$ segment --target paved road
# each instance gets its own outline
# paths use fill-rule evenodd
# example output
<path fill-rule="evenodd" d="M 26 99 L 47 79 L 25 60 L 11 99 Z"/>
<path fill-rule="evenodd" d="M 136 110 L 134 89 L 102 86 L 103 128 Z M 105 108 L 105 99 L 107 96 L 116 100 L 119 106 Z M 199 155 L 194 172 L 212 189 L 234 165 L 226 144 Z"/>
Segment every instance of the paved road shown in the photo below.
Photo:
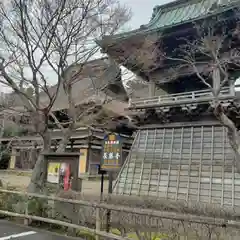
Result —
<path fill-rule="evenodd" d="M 0 220 L 0 240 L 10 240 L 8 239 L 17 240 L 70 240 L 75 239 L 70 237 L 66 237 L 48 232 L 36 229 L 26 227 L 14 224 L 15 223 L 8 222 L 4 220 Z"/>

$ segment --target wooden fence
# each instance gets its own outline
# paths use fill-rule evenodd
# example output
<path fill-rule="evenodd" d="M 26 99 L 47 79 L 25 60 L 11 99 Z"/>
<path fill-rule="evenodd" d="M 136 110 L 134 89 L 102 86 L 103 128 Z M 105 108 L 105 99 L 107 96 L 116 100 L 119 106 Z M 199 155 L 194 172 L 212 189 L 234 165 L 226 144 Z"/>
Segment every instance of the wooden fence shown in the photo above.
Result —
<path fill-rule="evenodd" d="M 101 202 L 70 199 L 59 197 L 27 193 L 0 189 L 0 214 L 6 216 L 17 217 L 25 219 L 25 223 L 33 220 L 57 225 L 90 233 L 96 236 L 96 239 L 114 239 L 118 240 L 131 239 L 134 234 L 134 239 L 174 239 L 178 240 L 183 239 L 212 239 L 227 239 L 232 240 L 239 239 L 240 229 L 240 221 L 234 216 L 227 218 L 219 218 L 186 213 L 165 211 L 147 208 L 147 206 L 139 207 L 125 206 Z M 104 230 L 104 223 L 106 223 L 106 217 L 111 211 L 111 216 L 109 220 L 112 232 L 111 233 Z M 74 216 L 72 219 L 67 219 L 65 215 Z M 40 202 L 47 204 L 40 207 Z"/>

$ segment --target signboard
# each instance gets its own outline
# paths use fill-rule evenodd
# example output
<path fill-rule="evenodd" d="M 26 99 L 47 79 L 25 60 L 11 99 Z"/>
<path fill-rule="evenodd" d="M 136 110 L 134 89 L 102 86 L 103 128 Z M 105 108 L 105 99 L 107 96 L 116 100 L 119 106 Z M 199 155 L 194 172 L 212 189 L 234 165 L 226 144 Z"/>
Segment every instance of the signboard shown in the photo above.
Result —
<path fill-rule="evenodd" d="M 60 165 L 62 164 L 58 163 L 49 162 L 48 167 L 47 177 L 47 181 L 51 183 L 59 183 L 59 177 L 60 173 L 59 175 Z"/>
<path fill-rule="evenodd" d="M 110 171 L 118 170 L 122 165 L 122 149 L 121 138 L 118 134 L 112 133 L 105 136 L 103 146 L 103 152 L 101 164 L 101 170 Z"/>

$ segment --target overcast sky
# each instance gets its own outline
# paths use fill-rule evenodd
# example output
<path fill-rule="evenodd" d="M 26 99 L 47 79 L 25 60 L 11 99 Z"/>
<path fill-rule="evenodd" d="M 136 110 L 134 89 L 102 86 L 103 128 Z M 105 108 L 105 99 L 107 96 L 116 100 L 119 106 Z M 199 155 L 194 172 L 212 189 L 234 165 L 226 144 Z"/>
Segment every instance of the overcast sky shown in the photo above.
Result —
<path fill-rule="evenodd" d="M 120 0 L 121 3 L 126 5 L 130 7 L 132 11 L 133 15 L 131 20 L 128 24 L 127 28 L 135 29 L 140 27 L 140 25 L 147 24 L 149 21 L 151 17 L 153 10 L 153 8 L 157 5 L 161 5 L 170 2 L 175 1 L 173 0 Z M 6 90 L 0 83 L 0 92 L 3 91 L 5 92 Z M 240 81 L 238 81 L 238 84 L 240 84 Z"/>
<path fill-rule="evenodd" d="M 141 25 L 148 23 L 151 17 L 153 9 L 156 5 L 161 5 L 172 1 L 174 0 L 120 0 L 120 2 L 128 6 L 132 9 L 133 16 L 129 24 L 131 28 L 137 28 Z"/>
<path fill-rule="evenodd" d="M 147 24 L 149 21 L 151 17 L 153 10 L 153 9 L 156 5 L 160 5 L 171 1 L 169 0 L 120 0 L 120 2 L 131 8 L 133 15 L 131 20 L 128 24 L 128 27 L 132 29 L 135 29 L 140 27 L 140 25 Z M 4 91 L 5 93 L 6 89 L 2 86 L 0 84 L 0 92 Z"/>

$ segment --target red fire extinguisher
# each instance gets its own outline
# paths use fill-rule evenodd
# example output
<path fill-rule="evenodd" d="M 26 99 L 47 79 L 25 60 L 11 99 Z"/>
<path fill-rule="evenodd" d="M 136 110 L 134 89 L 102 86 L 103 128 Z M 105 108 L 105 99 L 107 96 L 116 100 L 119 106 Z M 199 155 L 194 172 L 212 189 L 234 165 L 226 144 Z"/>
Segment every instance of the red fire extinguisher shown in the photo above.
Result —
<path fill-rule="evenodd" d="M 70 184 L 70 165 L 68 164 L 66 164 L 66 167 L 64 179 L 64 191 L 70 190 L 68 189 L 71 187 Z"/>

